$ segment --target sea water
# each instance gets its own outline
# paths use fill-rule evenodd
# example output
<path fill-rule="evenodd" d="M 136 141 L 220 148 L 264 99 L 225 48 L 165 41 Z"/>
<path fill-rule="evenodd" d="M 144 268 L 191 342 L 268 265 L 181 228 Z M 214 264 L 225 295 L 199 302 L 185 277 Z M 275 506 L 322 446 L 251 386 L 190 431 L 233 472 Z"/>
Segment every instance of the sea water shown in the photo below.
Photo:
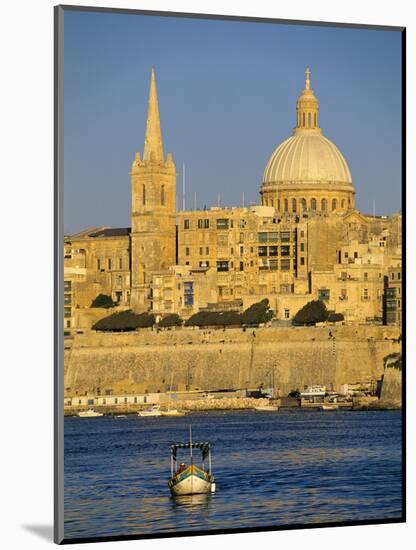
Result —
<path fill-rule="evenodd" d="M 105 417 L 89 418 L 69 417 L 65 419 L 65 538 L 159 534 L 230 529 L 257 528 L 368 520 L 399 519 L 401 515 L 402 478 L 401 415 L 400 411 L 326 411 L 291 409 L 275 412 L 239 411 L 195 413 L 180 417 L 140 417 L 133 415 L 122 418 Z M 192 424 L 193 441 L 211 442 L 213 472 L 216 478 L 216 493 L 208 496 L 183 497 L 178 500 L 171 498 L 167 483 L 170 473 L 170 444 L 188 440 L 189 424 Z M 200 451 L 194 451 L 194 457 L 198 465 Z M 183 461 L 188 462 L 190 457 L 184 450 Z"/>

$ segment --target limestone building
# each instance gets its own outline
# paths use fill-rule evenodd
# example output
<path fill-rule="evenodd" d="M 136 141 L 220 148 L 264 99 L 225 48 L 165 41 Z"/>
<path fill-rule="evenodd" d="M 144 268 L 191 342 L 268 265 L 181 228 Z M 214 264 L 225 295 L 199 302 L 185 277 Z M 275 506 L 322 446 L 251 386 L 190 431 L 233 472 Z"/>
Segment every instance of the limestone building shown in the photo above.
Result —
<path fill-rule="evenodd" d="M 186 317 L 203 308 L 242 309 L 267 296 L 278 320 L 289 321 L 306 302 L 316 299 L 324 301 L 329 309 L 344 314 L 346 320 L 352 322 L 381 322 L 397 324 L 401 322 L 401 237 L 401 214 L 389 217 L 364 215 L 356 210 L 354 204 L 355 191 L 347 162 L 335 144 L 325 138 L 319 124 L 319 102 L 311 88 L 310 71 L 306 70 L 305 86 L 296 103 L 296 126 L 291 136 L 276 147 L 265 168 L 260 188 L 260 204 L 256 206 L 176 211 L 176 171 L 171 153 L 164 157 L 155 75 L 152 68 L 143 156 L 137 152 L 131 167 L 131 228 L 92 228 L 65 238 L 65 326 L 67 330 L 92 324 L 91 302 L 99 293 L 111 296 L 117 307 L 152 311 L 158 315 L 176 312 Z"/>

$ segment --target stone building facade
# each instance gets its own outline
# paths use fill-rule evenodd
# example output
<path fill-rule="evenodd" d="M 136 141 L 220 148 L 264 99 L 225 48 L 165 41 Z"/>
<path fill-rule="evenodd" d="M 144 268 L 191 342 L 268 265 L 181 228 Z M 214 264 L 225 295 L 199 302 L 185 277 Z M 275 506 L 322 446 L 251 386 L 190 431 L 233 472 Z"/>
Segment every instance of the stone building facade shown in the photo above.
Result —
<path fill-rule="evenodd" d="M 401 324 L 401 215 L 371 216 L 360 213 L 354 207 L 355 190 L 347 163 L 338 148 L 322 134 L 318 118 L 319 105 L 310 85 L 310 70 L 306 71 L 305 87 L 297 101 L 297 124 L 292 135 L 275 149 L 265 169 L 260 190 L 261 205 L 176 212 L 176 172 L 171 153 L 164 157 L 155 75 L 152 69 L 143 157 L 137 152 L 130 171 L 132 195 L 131 228 L 92 228 L 65 238 L 65 328 L 71 330 L 82 315 L 74 316 L 74 310 L 87 310 L 98 293 L 109 295 L 118 307 L 140 311 L 149 310 L 158 315 L 177 312 L 184 318 L 203 308 L 242 309 L 263 298 L 268 298 L 278 320 L 288 321 L 310 300 L 320 299 L 332 310 L 344 314 L 346 321 Z"/>

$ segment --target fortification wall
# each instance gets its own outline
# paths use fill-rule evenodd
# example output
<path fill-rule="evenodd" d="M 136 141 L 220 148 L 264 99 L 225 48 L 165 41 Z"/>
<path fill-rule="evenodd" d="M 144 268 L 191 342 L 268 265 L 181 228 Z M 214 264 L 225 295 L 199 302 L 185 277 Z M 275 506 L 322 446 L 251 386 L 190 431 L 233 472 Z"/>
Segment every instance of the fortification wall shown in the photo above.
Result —
<path fill-rule="evenodd" d="M 367 326 L 340 326 L 321 328 L 279 328 L 208 330 L 189 330 L 185 329 L 159 332 L 148 330 L 125 334 L 94 333 L 75 336 L 65 372 L 65 387 L 68 394 L 96 393 L 98 387 L 102 393 L 111 389 L 114 393 L 123 392 L 166 391 L 171 383 L 179 389 L 183 389 L 188 385 L 198 389 L 237 388 L 254 388 L 262 384 L 269 386 L 273 369 L 276 388 L 280 388 L 282 394 L 308 384 L 324 384 L 337 390 L 341 384 L 375 380 L 383 375 L 383 357 L 391 353 L 400 352 L 399 329 L 395 327 Z"/>

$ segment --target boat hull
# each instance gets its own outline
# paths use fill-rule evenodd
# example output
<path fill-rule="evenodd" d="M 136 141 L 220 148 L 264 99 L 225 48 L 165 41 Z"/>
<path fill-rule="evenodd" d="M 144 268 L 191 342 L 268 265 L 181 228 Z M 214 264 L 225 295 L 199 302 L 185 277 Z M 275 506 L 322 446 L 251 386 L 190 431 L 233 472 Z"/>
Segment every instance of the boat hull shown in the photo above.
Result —
<path fill-rule="evenodd" d="M 176 496 L 196 494 L 206 494 L 215 492 L 215 483 L 212 477 L 202 470 L 193 465 L 177 476 L 175 476 L 169 480 L 168 484 L 172 495 Z"/>

